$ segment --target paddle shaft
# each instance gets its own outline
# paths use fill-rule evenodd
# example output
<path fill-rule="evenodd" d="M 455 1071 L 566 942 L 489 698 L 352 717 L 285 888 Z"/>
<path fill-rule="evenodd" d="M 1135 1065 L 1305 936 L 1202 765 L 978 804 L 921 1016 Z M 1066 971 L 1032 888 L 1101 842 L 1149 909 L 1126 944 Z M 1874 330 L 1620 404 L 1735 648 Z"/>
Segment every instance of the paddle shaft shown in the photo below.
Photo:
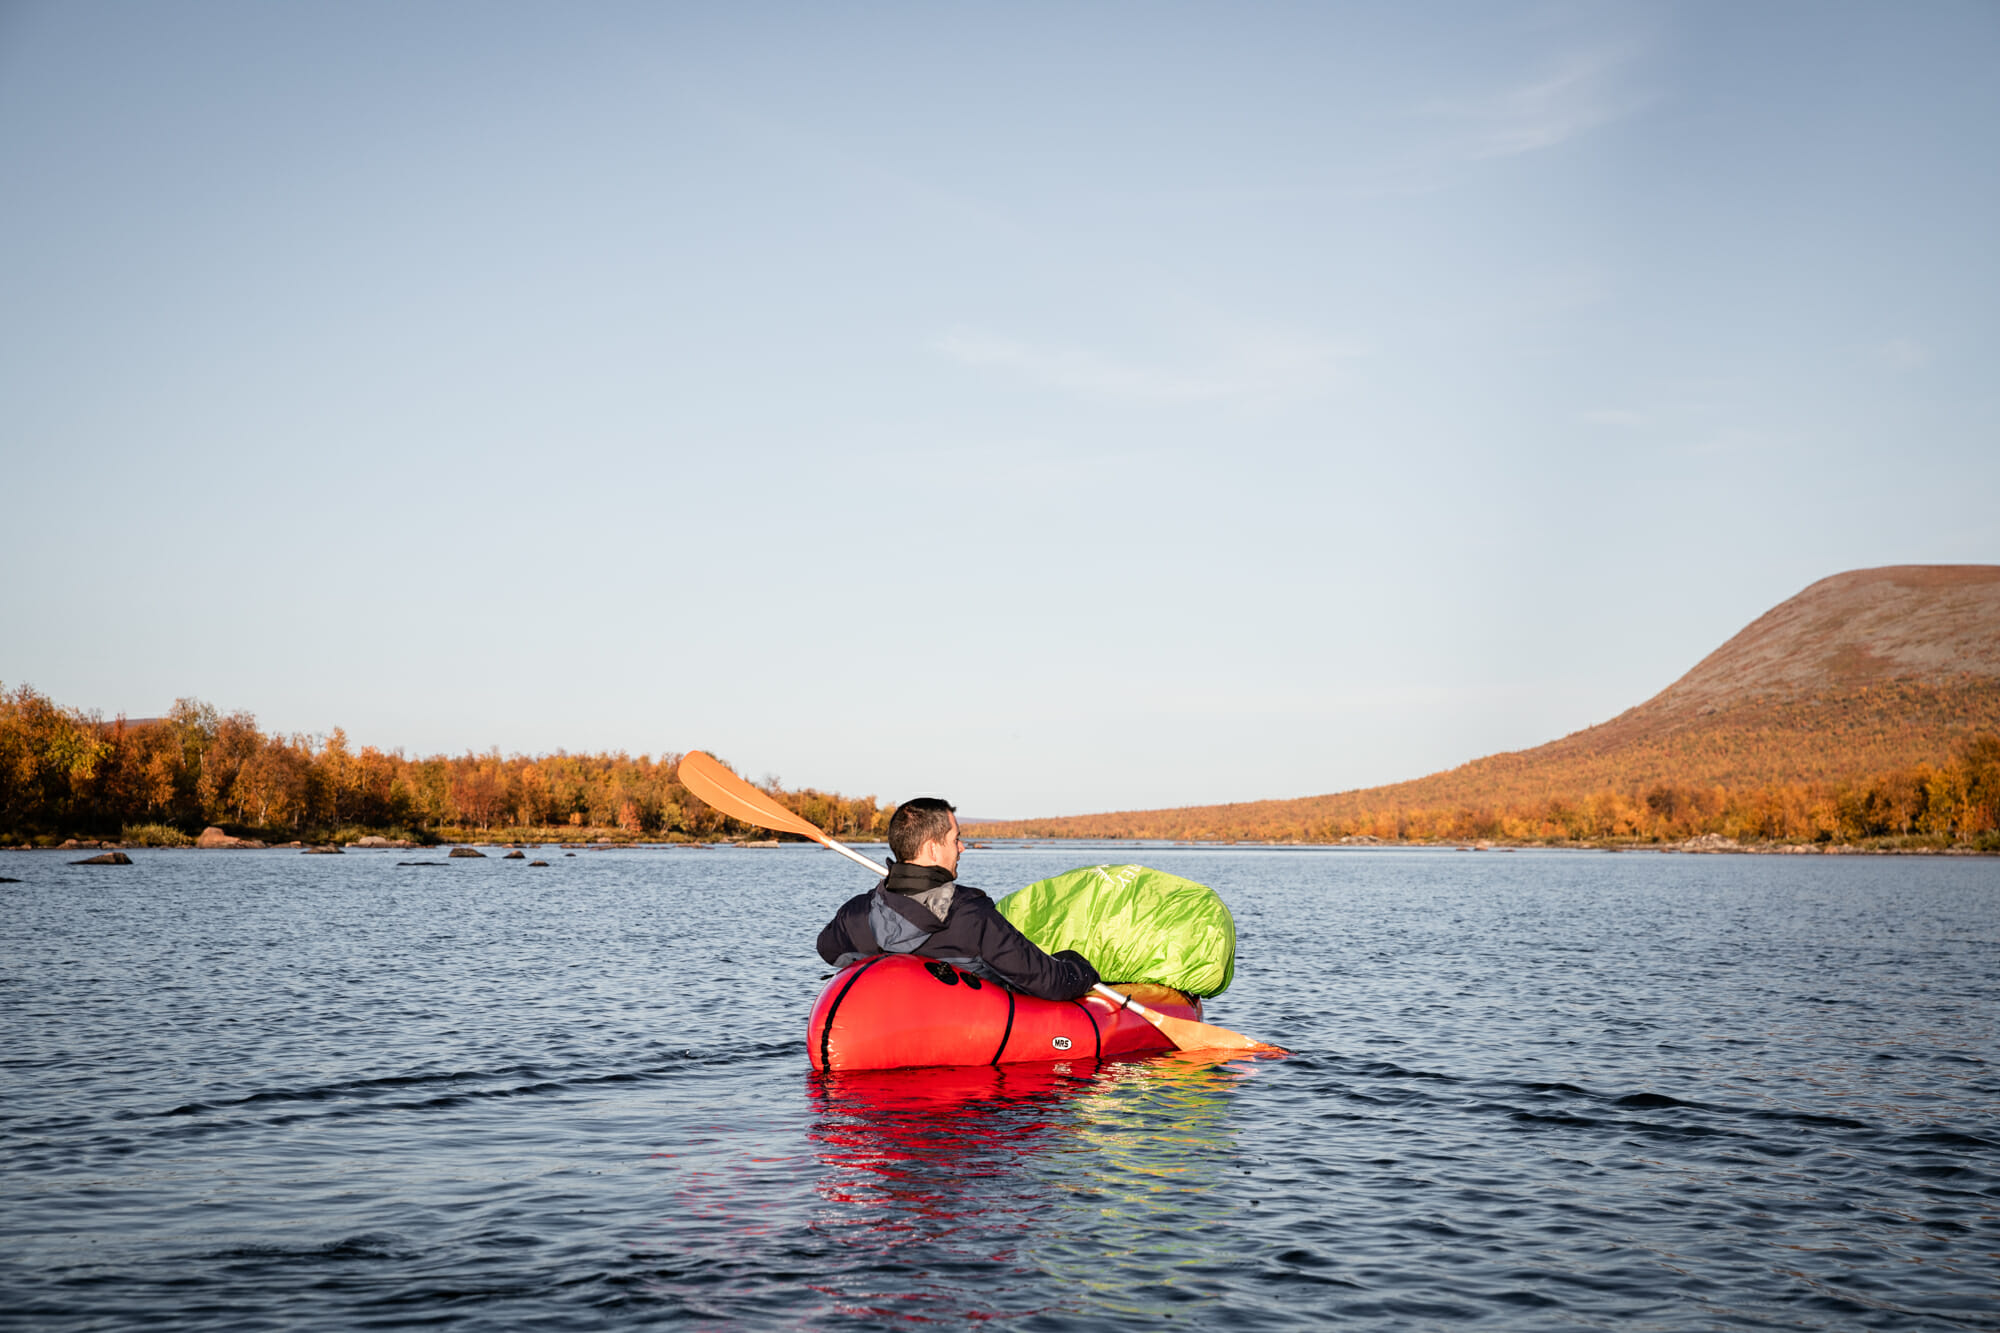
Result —
<path fill-rule="evenodd" d="M 1094 986 L 1094 990 L 1101 996 L 1115 1003 L 1121 1008 L 1129 1008 L 1158 1027 L 1165 1016 L 1147 1007 L 1135 999 L 1100 982 Z"/>
<path fill-rule="evenodd" d="M 871 870 L 878 875 L 887 875 L 887 868 L 828 836 L 821 839 L 824 846 Z"/>

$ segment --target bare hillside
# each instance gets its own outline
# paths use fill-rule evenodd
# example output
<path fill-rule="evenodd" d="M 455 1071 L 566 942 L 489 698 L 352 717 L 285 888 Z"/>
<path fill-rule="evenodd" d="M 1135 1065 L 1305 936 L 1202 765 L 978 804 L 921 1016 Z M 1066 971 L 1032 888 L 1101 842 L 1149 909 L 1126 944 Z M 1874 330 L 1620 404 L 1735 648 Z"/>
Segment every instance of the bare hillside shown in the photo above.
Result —
<path fill-rule="evenodd" d="M 1604 723 L 1533 749 L 1492 755 L 1428 777 L 1382 787 L 1290 800 L 1022 821 L 980 828 L 986 835 L 1212 838 L 1282 836 L 1328 828 L 1363 812 L 1495 808 L 1537 801 L 1574 801 L 1596 794 L 1840 781 L 1947 759 L 1971 734 L 2000 730 L 2000 566 L 1899 566 L 1848 572 L 1820 581 L 1758 618 L 1657 696 Z"/>
<path fill-rule="evenodd" d="M 1677 714 L 1729 706 L 1754 697 L 1790 697 L 1848 690 L 1892 680 L 1948 684 L 1967 677 L 2000 679 L 2000 566 L 1896 566 L 1845 573 L 1821 580 L 1754 621 L 1642 708 Z"/>

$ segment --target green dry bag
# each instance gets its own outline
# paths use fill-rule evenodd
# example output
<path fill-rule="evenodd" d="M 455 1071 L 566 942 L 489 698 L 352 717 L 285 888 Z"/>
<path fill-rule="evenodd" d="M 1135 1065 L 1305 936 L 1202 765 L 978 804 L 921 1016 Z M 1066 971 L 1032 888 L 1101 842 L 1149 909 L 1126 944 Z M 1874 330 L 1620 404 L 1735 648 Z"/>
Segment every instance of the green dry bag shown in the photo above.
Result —
<path fill-rule="evenodd" d="M 1091 960 L 1105 983 L 1153 982 L 1205 997 L 1222 993 L 1232 980 L 1236 932 L 1230 912 L 1213 889 L 1168 873 L 1136 865 L 1080 868 L 1024 887 L 1000 900 L 997 909 L 1039 947 L 1051 953 L 1072 948 Z"/>

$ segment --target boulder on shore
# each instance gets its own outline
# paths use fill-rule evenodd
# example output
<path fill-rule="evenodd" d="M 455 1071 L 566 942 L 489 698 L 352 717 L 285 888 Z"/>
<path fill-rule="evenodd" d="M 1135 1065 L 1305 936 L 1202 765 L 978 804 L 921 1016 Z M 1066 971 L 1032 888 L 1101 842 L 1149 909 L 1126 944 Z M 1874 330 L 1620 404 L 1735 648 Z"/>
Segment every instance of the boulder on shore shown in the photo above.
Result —
<path fill-rule="evenodd" d="M 409 849 L 417 844 L 407 840 L 392 839 L 382 835 L 370 834 L 355 840 L 352 845 L 361 848 Z"/>
<path fill-rule="evenodd" d="M 211 826 L 204 829 L 194 843 L 197 848 L 241 848 L 260 849 L 266 846 L 261 840 L 232 837 L 218 827 Z"/>
<path fill-rule="evenodd" d="M 110 851 L 91 858 L 70 862 L 74 865 L 133 865 L 131 858 L 125 853 L 121 851 Z"/>
<path fill-rule="evenodd" d="M 452 848 L 448 855 L 452 858 L 477 858 L 484 859 L 485 854 L 473 848 L 460 846 Z"/>
<path fill-rule="evenodd" d="M 317 845 L 306 847 L 302 854 L 307 855 L 336 855 L 343 854 L 342 848 L 336 845 Z"/>

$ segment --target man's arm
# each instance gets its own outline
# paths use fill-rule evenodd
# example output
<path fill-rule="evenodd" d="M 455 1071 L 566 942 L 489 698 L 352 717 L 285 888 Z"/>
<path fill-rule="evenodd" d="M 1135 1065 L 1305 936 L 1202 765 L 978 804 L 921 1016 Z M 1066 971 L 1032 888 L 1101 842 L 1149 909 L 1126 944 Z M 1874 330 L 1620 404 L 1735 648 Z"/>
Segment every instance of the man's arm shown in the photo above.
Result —
<path fill-rule="evenodd" d="M 857 903 L 862 904 L 861 910 L 865 920 L 867 894 L 848 900 L 819 934 L 816 945 L 819 954 L 827 964 L 837 964 L 843 955 L 865 951 L 858 948 L 847 923 L 853 909 Z M 867 952 L 875 952 L 874 943 L 871 935 Z"/>
<path fill-rule="evenodd" d="M 1070 1001 L 1088 993 L 1100 978 L 1090 962 L 1071 949 L 1056 955 L 1049 955 L 1017 929 L 982 895 L 980 901 L 968 903 L 965 909 L 974 914 L 979 943 L 978 956 L 1009 986 L 1039 998 Z"/>

